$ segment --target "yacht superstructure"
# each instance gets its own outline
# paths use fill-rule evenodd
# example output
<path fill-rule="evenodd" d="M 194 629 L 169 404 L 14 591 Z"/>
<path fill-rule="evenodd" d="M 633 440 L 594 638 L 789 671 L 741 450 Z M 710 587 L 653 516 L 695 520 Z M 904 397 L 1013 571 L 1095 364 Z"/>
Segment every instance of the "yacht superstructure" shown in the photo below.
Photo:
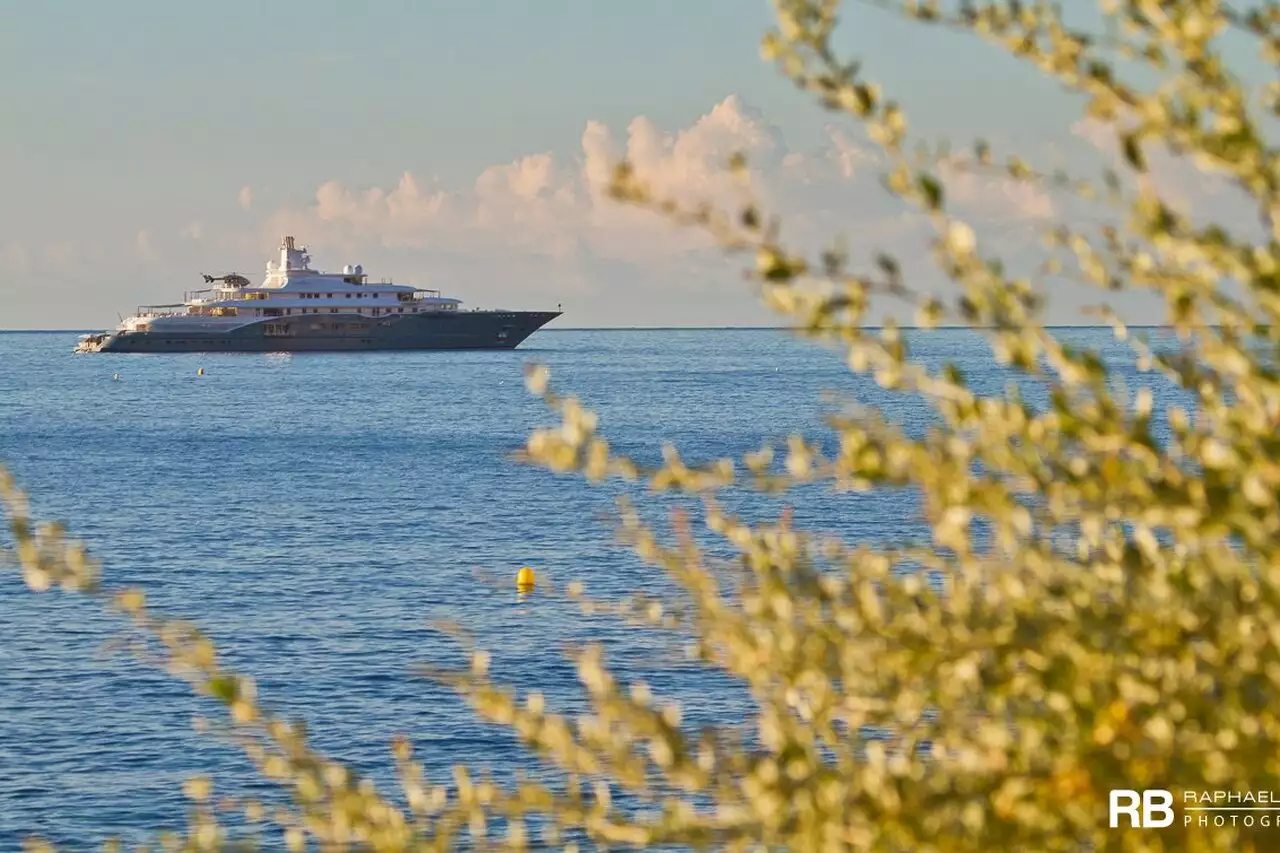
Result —
<path fill-rule="evenodd" d="M 386 282 L 371 283 L 360 264 L 346 265 L 340 273 L 312 270 L 307 249 L 296 245 L 293 236 L 285 236 L 280 247 L 278 260 L 268 262 L 264 280 L 256 288 L 242 275 L 204 276 L 208 288 L 186 293 L 182 303 L 141 307 L 114 331 L 82 337 L 77 352 L 250 352 L 513 348 L 562 311 L 462 310 L 461 301 L 433 290 Z"/>

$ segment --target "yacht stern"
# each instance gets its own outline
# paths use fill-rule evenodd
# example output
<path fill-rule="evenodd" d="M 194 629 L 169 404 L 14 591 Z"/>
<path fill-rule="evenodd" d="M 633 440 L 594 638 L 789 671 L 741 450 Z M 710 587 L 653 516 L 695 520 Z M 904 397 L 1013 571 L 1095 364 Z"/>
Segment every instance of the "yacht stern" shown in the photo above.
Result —
<path fill-rule="evenodd" d="M 100 352 L 107 341 L 112 337 L 113 333 L 109 332 L 82 335 L 79 339 L 74 351 L 76 353 L 93 353 Z"/>

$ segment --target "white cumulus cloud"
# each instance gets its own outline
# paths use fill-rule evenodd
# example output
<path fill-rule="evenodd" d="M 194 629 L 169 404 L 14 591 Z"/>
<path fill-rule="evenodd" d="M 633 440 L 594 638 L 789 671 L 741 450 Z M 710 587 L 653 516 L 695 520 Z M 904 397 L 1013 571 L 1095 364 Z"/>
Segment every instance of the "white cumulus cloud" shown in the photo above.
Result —
<path fill-rule="evenodd" d="M 882 189 L 883 156 L 845 129 L 830 127 L 818 145 L 802 150 L 789 145 L 782 132 L 737 95 L 730 95 L 684 129 L 668 131 L 641 115 L 620 131 L 597 121 L 586 121 L 577 150 L 566 156 L 540 151 L 483 169 L 471 182 L 461 184 L 407 171 L 389 186 L 359 187 L 335 178 L 318 185 L 310 202 L 256 213 L 258 241 L 267 252 L 283 234 L 292 234 L 314 249 L 317 263 L 330 267 L 361 261 L 372 273 L 442 288 L 473 304 L 533 307 L 562 301 L 576 324 L 708 324 L 774 321 L 742 280 L 740 259 L 726 259 L 704 232 L 675 226 L 655 213 L 619 203 L 604 196 L 615 162 L 624 156 L 659 195 L 689 202 L 708 201 L 732 213 L 747 199 L 725 167 L 731 155 L 744 152 L 752 168 L 752 191 L 767 213 L 781 215 L 784 235 L 795 246 L 815 252 L 840 236 L 855 262 L 883 248 L 911 254 L 907 270 L 930 276 L 924 242 L 933 234 L 926 222 Z M 1057 213 L 1053 199 L 1041 190 L 1008 179 L 965 172 L 943 164 L 949 200 L 980 227 L 991 224 L 992 246 L 1018 248 L 1028 242 L 1033 228 Z M 243 207 L 252 205 L 252 191 L 246 186 L 239 196 Z"/>

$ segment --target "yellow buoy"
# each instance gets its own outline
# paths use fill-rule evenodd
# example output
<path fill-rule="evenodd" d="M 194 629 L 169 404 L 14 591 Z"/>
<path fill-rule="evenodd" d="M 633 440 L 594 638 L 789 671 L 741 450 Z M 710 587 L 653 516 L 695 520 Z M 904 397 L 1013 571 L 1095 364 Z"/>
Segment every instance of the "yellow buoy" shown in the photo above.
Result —
<path fill-rule="evenodd" d="M 516 581 L 518 589 L 525 591 L 532 590 L 535 585 L 535 574 L 532 568 L 525 566 L 519 570 Z"/>
<path fill-rule="evenodd" d="M 117 373 L 115 373 L 113 377 L 114 380 L 118 380 L 119 378 L 119 374 Z"/>
<path fill-rule="evenodd" d="M 198 375 L 203 376 L 204 372 L 203 368 L 199 368 L 197 373 Z"/>

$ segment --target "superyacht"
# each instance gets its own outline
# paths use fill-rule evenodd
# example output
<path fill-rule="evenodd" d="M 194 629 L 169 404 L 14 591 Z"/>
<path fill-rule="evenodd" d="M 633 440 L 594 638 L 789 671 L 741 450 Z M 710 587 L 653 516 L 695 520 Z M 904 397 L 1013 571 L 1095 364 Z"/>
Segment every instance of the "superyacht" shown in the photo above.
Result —
<path fill-rule="evenodd" d="M 371 283 L 360 265 L 346 265 L 341 273 L 312 270 L 306 247 L 298 248 L 290 235 L 282 240 L 278 261 L 268 261 L 264 282 L 256 288 L 242 275 L 204 276 L 208 288 L 185 294 L 183 303 L 140 307 L 114 331 L 82 336 L 76 352 L 172 353 L 177 352 L 267 352 L 494 349 L 512 349 L 562 312 L 460 309 L 461 301 L 432 290 L 387 282 Z"/>

